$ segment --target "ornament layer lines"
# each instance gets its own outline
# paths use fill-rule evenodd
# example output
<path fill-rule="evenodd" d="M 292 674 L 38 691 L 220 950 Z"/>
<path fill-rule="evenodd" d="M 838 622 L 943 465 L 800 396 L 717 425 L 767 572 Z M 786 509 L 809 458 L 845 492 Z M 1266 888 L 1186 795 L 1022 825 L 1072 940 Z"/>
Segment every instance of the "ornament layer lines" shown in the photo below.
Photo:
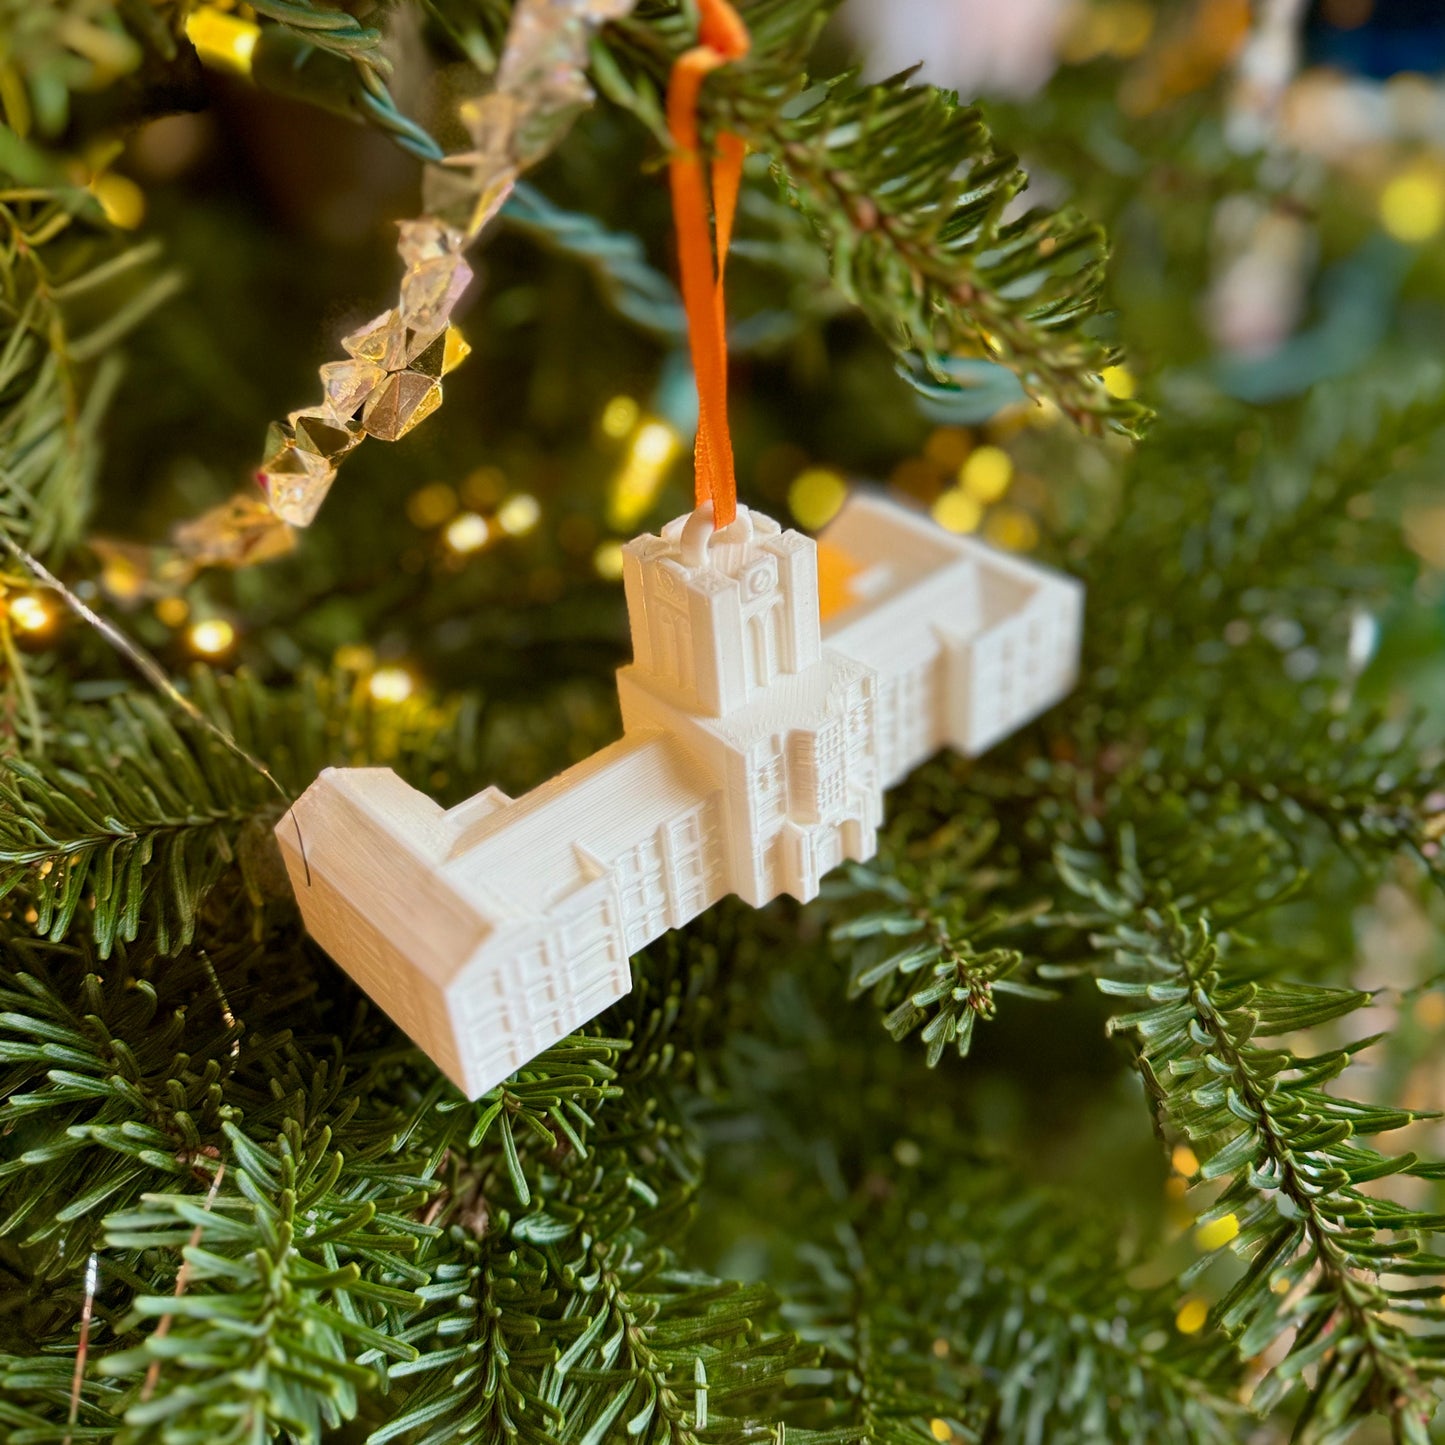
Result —
<path fill-rule="evenodd" d="M 834 610 L 819 618 L 819 545 L 753 511 L 715 533 L 706 508 L 624 548 L 624 576 L 635 660 L 618 673 L 624 737 L 518 800 L 491 788 L 448 812 L 385 769 L 327 769 L 276 831 L 310 933 L 461 1089 L 475 1098 L 630 991 L 630 955 L 667 930 L 682 925 L 731 892 L 757 907 L 784 893 L 807 902 L 833 866 L 873 856 L 885 790 L 944 745 L 976 755 L 1065 695 L 1075 680 L 1083 596 L 1077 582 L 940 529 L 897 503 L 856 495 L 820 540 Z"/>

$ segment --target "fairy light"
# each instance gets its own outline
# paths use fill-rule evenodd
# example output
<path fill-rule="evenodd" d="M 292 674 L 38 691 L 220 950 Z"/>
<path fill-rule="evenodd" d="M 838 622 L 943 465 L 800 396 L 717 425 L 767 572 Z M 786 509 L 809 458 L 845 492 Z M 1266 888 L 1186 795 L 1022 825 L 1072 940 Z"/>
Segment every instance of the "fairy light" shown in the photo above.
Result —
<path fill-rule="evenodd" d="M 1197 1157 L 1189 1145 L 1181 1143 L 1175 1146 L 1171 1155 L 1171 1165 L 1180 1174 L 1186 1177 L 1192 1177 L 1198 1172 L 1200 1165 Z"/>
<path fill-rule="evenodd" d="M 640 409 L 636 400 L 630 396 L 620 395 L 613 397 L 606 405 L 600 418 L 600 427 L 604 435 L 615 440 L 621 440 L 630 434 L 637 423 Z"/>
<path fill-rule="evenodd" d="M 942 493 L 933 504 L 932 513 L 935 520 L 946 530 L 960 534 L 970 533 L 976 530 L 983 515 L 982 505 L 977 499 L 959 487 L 953 487 Z"/>
<path fill-rule="evenodd" d="M 1008 488 L 1013 476 L 1013 463 L 1009 454 L 1000 447 L 987 445 L 976 448 L 963 462 L 958 473 L 958 485 L 979 503 L 987 504 L 998 500 Z"/>
<path fill-rule="evenodd" d="M 518 493 L 508 498 L 497 511 L 495 518 L 497 525 L 510 536 L 523 536 L 533 530 L 540 519 L 542 509 L 536 498 L 526 493 Z"/>
<path fill-rule="evenodd" d="M 788 493 L 788 505 L 796 521 L 807 529 L 816 530 L 827 524 L 840 509 L 847 495 L 846 480 L 837 472 L 827 468 L 809 468 L 798 475 L 790 485 Z"/>
<path fill-rule="evenodd" d="M 614 538 L 599 543 L 593 554 L 593 566 L 598 575 L 606 580 L 612 581 L 619 580 L 623 574 L 623 553 L 622 544 Z"/>
<path fill-rule="evenodd" d="M 622 466 L 610 485 L 607 518 L 610 525 L 620 530 L 630 529 L 648 511 L 655 499 L 669 469 L 681 449 L 681 439 L 674 429 L 659 419 L 650 419 L 639 425 L 634 433 Z"/>
<path fill-rule="evenodd" d="M 185 21 L 185 31 L 203 64 L 212 68 L 246 76 L 251 75 L 254 52 L 261 33 L 259 26 L 236 15 L 206 6 L 190 12 Z"/>
<path fill-rule="evenodd" d="M 12 598 L 8 605 L 8 615 L 14 627 L 21 632 L 34 635 L 47 631 L 55 622 L 56 614 L 41 596 L 31 593 L 24 593 Z"/>
<path fill-rule="evenodd" d="M 954 1433 L 948 1422 L 941 1418 L 934 1417 L 930 1422 L 930 1431 L 935 1441 L 940 1442 L 940 1445 L 945 1445 L 954 1439 Z"/>
<path fill-rule="evenodd" d="M 404 667 L 389 665 L 377 669 L 368 680 L 368 692 L 373 699 L 380 702 L 401 703 L 411 696 L 414 689 L 414 681 L 411 675 Z"/>
<path fill-rule="evenodd" d="M 984 529 L 985 538 L 991 543 L 1006 550 L 1018 552 L 1028 552 L 1037 545 L 1039 538 L 1038 524 L 1031 515 L 1015 507 L 996 508 L 990 515 Z"/>
<path fill-rule="evenodd" d="M 1231 1212 L 1218 1219 L 1199 1226 L 1195 1232 L 1195 1243 L 1200 1252 L 1210 1252 L 1225 1245 L 1239 1234 L 1239 1223 L 1236 1215 Z"/>
<path fill-rule="evenodd" d="M 1191 1297 L 1183 1302 L 1176 1314 L 1175 1325 L 1180 1333 L 1190 1335 L 1198 1333 L 1207 1321 L 1209 1308 L 1207 1301 L 1198 1297 Z"/>
<path fill-rule="evenodd" d="M 172 628 L 177 628 L 183 625 L 189 616 L 189 606 L 184 598 L 177 596 L 170 596 L 159 599 L 155 604 L 154 611 L 157 618 L 163 625 Z"/>
<path fill-rule="evenodd" d="M 1127 400 L 1132 398 L 1136 391 L 1136 381 L 1131 371 L 1125 366 L 1121 364 L 1105 368 L 1100 375 L 1104 386 L 1109 395 L 1117 399 Z"/>
<path fill-rule="evenodd" d="M 140 186 L 128 177 L 112 172 L 106 172 L 92 177 L 87 188 L 95 198 L 107 220 L 120 229 L 134 229 L 140 225 L 144 217 L 146 206 L 145 196 Z"/>
<path fill-rule="evenodd" d="M 485 518 L 474 512 L 464 512 L 453 518 L 448 524 L 443 535 L 447 546 L 456 553 L 465 555 L 477 551 L 485 545 L 490 535 L 490 528 Z"/>
<path fill-rule="evenodd" d="M 230 649 L 236 640 L 236 630 L 229 621 L 219 618 L 211 618 L 198 621 L 191 626 L 187 635 L 189 645 L 194 652 L 204 656 L 218 656 Z"/>
<path fill-rule="evenodd" d="M 408 498 L 406 505 L 408 519 L 417 527 L 424 530 L 441 525 L 454 515 L 458 506 L 457 494 L 449 484 L 437 482 L 428 484 L 420 488 Z"/>
<path fill-rule="evenodd" d="M 342 671 L 363 674 L 368 672 L 373 668 L 375 661 L 374 653 L 371 648 L 363 644 L 343 644 L 335 649 L 332 660 L 335 667 Z"/>
<path fill-rule="evenodd" d="M 1408 244 L 1416 244 L 1432 239 L 1445 225 L 1445 183 L 1438 172 L 1416 166 L 1401 171 L 1388 181 L 1380 194 L 1378 212 L 1382 226 L 1393 238 Z"/>

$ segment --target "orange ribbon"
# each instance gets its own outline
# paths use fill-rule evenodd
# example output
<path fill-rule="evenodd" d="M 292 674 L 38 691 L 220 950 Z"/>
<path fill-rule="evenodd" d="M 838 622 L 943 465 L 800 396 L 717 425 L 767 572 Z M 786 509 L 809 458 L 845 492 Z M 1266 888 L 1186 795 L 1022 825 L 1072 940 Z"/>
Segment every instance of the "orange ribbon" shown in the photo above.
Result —
<path fill-rule="evenodd" d="M 736 481 L 727 412 L 727 344 L 724 299 L 724 273 L 741 181 L 745 144 L 738 135 L 720 132 L 711 166 L 712 205 L 716 226 L 716 264 L 710 235 L 708 189 L 699 149 L 697 105 L 702 82 L 710 71 L 747 54 L 751 44 L 748 30 L 728 0 L 699 0 L 701 44 L 682 55 L 672 67 L 667 96 L 667 119 L 674 146 L 668 169 L 678 238 L 682 291 L 699 399 L 699 421 L 695 451 L 696 504 L 713 503 L 715 528 L 729 525 L 736 517 Z"/>

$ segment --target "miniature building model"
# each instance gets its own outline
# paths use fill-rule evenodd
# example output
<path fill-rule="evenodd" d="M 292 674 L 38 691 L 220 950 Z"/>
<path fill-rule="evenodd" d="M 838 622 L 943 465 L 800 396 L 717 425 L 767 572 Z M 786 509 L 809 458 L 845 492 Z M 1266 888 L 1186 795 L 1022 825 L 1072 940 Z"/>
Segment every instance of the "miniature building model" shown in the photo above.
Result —
<path fill-rule="evenodd" d="M 758 906 L 785 892 L 806 902 L 837 863 L 873 855 L 884 790 L 944 745 L 975 755 L 1062 697 L 1073 684 L 1079 645 L 1083 590 L 1072 580 L 942 531 L 927 519 L 879 497 L 854 496 L 821 540 L 848 582 L 841 607 L 820 622 L 817 545 L 754 511 L 715 533 L 706 508 L 624 548 L 624 577 L 635 659 L 618 673 L 624 737 L 515 801 L 493 787 L 448 812 L 385 769 L 326 769 L 276 831 L 310 933 L 470 1098 L 487 1090 L 630 990 L 629 955 L 732 892 Z"/>

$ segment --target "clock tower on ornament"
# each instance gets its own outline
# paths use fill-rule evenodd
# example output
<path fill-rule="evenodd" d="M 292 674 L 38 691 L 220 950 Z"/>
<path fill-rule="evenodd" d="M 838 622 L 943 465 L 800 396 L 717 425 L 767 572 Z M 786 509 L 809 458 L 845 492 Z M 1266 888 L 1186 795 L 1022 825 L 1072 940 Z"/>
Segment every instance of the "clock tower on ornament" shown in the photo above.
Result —
<path fill-rule="evenodd" d="M 635 659 L 617 674 L 624 737 L 517 800 L 492 787 L 447 812 L 385 769 L 326 769 L 276 830 L 309 932 L 465 1093 L 476 1098 L 630 990 L 630 954 L 732 893 L 758 907 L 784 892 L 807 902 L 831 867 L 873 856 L 885 790 L 944 745 L 975 755 L 1058 700 L 1072 687 L 1079 650 L 1083 590 L 1072 580 L 940 529 L 929 520 L 885 498 L 855 494 L 818 543 L 740 506 L 735 522 L 715 532 L 706 507 L 624 547 L 624 579 Z"/>

